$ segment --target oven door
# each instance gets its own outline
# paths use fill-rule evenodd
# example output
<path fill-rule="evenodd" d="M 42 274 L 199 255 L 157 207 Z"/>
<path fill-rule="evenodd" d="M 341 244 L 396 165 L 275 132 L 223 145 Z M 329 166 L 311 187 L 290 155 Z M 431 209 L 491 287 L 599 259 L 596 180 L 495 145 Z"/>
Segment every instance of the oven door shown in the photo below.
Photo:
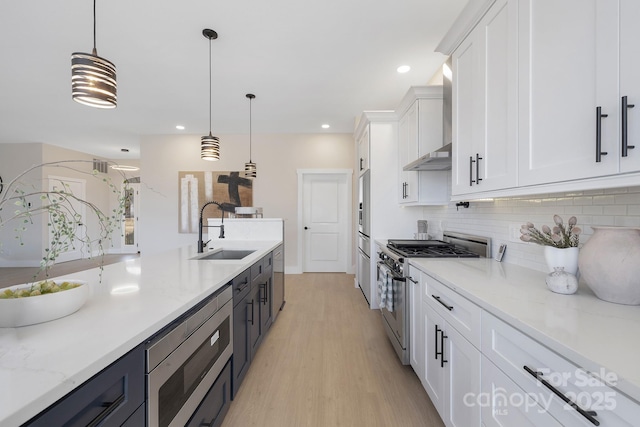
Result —
<path fill-rule="evenodd" d="M 163 361 L 148 374 L 148 422 L 150 427 L 164 427 L 185 426 L 229 359 L 232 354 L 232 323 L 233 304 L 231 299 L 213 315 Z"/>
<path fill-rule="evenodd" d="M 410 362 L 409 358 L 408 343 L 408 324 L 407 289 L 406 278 L 399 275 L 389 270 L 392 283 L 392 312 L 385 307 L 381 307 L 381 311 L 383 319 L 383 324 L 391 342 L 402 363 L 406 365 Z M 382 271 L 384 263 L 379 262 L 377 270 L 378 280 L 381 280 L 381 275 L 385 273 Z"/>

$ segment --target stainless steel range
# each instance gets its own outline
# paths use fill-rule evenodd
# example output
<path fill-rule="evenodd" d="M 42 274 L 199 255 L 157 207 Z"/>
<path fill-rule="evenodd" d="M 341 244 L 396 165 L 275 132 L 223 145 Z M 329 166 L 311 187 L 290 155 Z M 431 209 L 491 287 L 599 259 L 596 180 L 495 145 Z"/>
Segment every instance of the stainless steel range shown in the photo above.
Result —
<path fill-rule="evenodd" d="M 380 247 L 378 254 L 378 266 L 377 270 L 378 288 L 378 293 L 384 326 L 392 344 L 403 364 L 409 364 L 409 305 L 407 285 L 410 258 L 474 258 L 490 256 L 491 242 L 489 238 L 453 232 L 443 232 L 443 240 L 421 240 L 389 239 L 386 247 Z"/>

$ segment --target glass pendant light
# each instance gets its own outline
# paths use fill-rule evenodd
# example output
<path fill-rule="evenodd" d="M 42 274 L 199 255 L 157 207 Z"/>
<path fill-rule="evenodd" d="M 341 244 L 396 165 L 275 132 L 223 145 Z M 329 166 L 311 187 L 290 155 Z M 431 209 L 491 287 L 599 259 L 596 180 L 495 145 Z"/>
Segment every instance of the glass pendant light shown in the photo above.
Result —
<path fill-rule="evenodd" d="M 249 100 L 249 124 L 250 154 L 250 158 L 249 162 L 245 163 L 245 169 L 244 173 L 245 177 L 250 178 L 256 178 L 257 172 L 257 167 L 256 163 L 253 163 L 251 159 L 252 138 L 251 113 L 251 104 L 256 95 L 252 94 L 246 94 L 246 96 Z"/>
<path fill-rule="evenodd" d="M 71 59 L 72 79 L 72 99 L 82 104 L 93 107 L 109 109 L 116 108 L 117 104 L 117 95 L 116 68 L 113 63 L 104 58 L 97 56 L 96 41 L 96 0 L 93 1 L 93 35 L 94 41 L 92 54 L 79 52 L 72 53 Z"/>
<path fill-rule="evenodd" d="M 209 98 L 209 135 L 201 137 L 201 159 L 211 161 L 217 161 L 220 157 L 220 151 L 219 138 L 212 135 L 211 129 L 212 127 L 212 108 L 211 110 L 212 101 L 211 54 L 211 42 L 213 39 L 217 39 L 218 35 L 214 30 L 208 29 L 204 29 L 203 34 L 205 38 L 209 39 L 209 81 L 210 85 Z"/>

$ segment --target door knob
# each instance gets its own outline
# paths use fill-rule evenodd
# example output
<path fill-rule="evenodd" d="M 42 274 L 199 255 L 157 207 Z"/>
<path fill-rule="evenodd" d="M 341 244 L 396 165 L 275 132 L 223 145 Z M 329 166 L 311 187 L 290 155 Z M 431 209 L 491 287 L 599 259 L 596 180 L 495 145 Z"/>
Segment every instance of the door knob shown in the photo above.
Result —
<path fill-rule="evenodd" d="M 305 226 L 304 229 L 306 230 L 310 229 L 309 228 Z"/>

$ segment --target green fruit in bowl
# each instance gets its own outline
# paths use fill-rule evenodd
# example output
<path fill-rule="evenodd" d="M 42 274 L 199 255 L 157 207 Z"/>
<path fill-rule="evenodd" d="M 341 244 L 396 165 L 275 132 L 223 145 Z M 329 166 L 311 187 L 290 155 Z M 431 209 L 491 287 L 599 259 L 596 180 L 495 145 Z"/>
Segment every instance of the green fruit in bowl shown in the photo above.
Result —
<path fill-rule="evenodd" d="M 81 284 L 67 281 L 59 283 L 49 280 L 45 280 L 34 284 L 27 288 L 15 289 L 6 289 L 0 293 L 0 299 L 9 299 L 22 298 L 47 294 L 51 293 L 55 293 L 75 288 L 81 286 Z"/>

